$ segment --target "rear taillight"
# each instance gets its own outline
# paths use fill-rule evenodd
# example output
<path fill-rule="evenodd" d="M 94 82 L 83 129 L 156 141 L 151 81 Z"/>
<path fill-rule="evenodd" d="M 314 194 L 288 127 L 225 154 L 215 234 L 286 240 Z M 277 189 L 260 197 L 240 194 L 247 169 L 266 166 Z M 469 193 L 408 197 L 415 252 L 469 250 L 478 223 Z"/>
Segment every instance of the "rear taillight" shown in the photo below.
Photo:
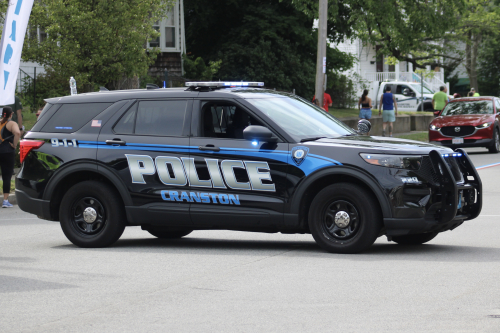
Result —
<path fill-rule="evenodd" d="M 21 140 L 20 143 L 20 161 L 22 164 L 25 158 L 32 149 L 37 149 L 41 147 L 44 143 L 44 141 L 38 140 Z"/>

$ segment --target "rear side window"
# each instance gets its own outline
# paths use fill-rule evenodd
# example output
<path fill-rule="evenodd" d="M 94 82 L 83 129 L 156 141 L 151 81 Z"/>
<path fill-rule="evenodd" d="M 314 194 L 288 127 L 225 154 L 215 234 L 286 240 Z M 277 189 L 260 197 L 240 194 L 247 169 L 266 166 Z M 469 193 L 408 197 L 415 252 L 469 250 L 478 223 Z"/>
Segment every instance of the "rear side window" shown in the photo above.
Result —
<path fill-rule="evenodd" d="M 57 112 L 45 125 L 40 132 L 72 133 L 79 130 L 92 119 L 112 104 L 113 103 L 83 103 L 81 104 L 64 104 Z"/>
<path fill-rule="evenodd" d="M 141 101 L 137 103 L 121 117 L 113 129 L 117 134 L 130 134 L 160 136 L 182 136 L 187 107 L 187 100 L 167 100 L 165 101 Z"/>

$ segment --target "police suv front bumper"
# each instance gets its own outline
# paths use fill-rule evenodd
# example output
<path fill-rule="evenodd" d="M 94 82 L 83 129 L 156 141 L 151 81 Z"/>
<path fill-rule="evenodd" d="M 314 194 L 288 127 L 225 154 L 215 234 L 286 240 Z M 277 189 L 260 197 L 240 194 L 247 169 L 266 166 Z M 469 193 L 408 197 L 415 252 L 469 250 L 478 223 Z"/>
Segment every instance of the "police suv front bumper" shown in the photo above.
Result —
<path fill-rule="evenodd" d="M 476 170 L 466 152 L 461 149 L 457 149 L 454 154 L 447 154 L 443 156 L 439 152 L 434 150 L 429 153 L 429 157 L 432 164 L 433 174 L 436 180 L 435 184 L 430 184 L 430 191 L 435 199 L 428 208 L 423 218 L 383 218 L 387 236 L 392 236 L 423 233 L 430 232 L 441 232 L 454 229 L 463 223 L 464 221 L 476 218 L 480 213 L 482 206 L 482 183 Z M 447 162 L 445 158 L 454 158 L 453 163 Z"/>

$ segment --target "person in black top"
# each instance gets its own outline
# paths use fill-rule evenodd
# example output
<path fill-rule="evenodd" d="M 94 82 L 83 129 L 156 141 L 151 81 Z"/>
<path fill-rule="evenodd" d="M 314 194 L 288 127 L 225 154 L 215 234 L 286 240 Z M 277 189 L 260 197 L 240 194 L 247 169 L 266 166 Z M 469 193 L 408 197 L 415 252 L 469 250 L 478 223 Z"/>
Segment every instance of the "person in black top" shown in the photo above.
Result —
<path fill-rule="evenodd" d="M 11 181 L 14 170 L 15 148 L 19 142 L 21 133 L 18 124 L 11 120 L 13 115 L 13 110 L 9 107 L 5 107 L 1 109 L 0 134 L 0 166 L 2 174 L 3 186 L 3 194 L 4 198 L 2 206 L 4 208 L 10 208 L 14 206 L 7 200 L 11 189 Z"/>
<path fill-rule="evenodd" d="M 371 119 L 372 114 L 371 110 L 372 106 L 372 99 L 367 96 L 369 92 L 366 88 L 358 102 L 358 108 L 360 108 L 359 118 L 362 119 Z"/>

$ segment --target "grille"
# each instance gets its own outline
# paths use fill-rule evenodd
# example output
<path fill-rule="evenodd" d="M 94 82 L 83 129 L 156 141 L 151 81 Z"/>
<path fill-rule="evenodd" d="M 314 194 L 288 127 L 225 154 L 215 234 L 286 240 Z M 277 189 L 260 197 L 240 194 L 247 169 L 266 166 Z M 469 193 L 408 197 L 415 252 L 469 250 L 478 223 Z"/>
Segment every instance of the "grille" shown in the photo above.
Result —
<path fill-rule="evenodd" d="M 424 179 L 428 182 L 435 185 L 439 184 L 439 177 L 435 172 L 433 168 L 432 163 L 429 156 L 423 156 L 422 163 L 419 169 L 420 170 L 415 171 L 420 177 Z"/>
<path fill-rule="evenodd" d="M 440 178 L 433 168 L 432 163 L 429 156 L 423 156 L 422 163 L 419 170 L 415 171 L 420 177 L 424 179 L 428 182 L 434 185 L 439 185 Z M 455 182 L 463 182 L 463 176 L 459 166 L 455 157 L 446 157 L 445 160 L 452 173 L 453 177 L 455 178 Z"/>
<path fill-rule="evenodd" d="M 445 127 L 441 128 L 441 133 L 444 135 L 454 137 L 459 137 L 468 136 L 474 133 L 475 129 L 473 126 L 447 126 L 449 127 Z M 455 131 L 458 127 L 459 131 Z"/>

